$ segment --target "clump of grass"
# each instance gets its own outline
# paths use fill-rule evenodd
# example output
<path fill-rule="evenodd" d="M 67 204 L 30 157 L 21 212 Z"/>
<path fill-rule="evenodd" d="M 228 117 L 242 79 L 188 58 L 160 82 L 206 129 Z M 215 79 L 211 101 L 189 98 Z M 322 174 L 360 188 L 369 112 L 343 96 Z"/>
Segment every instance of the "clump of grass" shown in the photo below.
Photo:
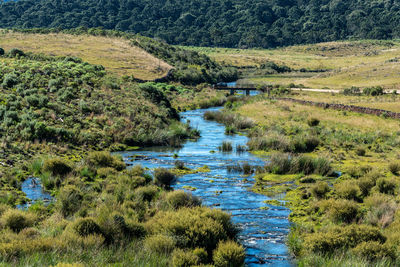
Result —
<path fill-rule="evenodd" d="M 177 160 L 174 162 L 175 168 L 180 169 L 180 170 L 185 169 L 185 165 L 183 161 Z"/>
<path fill-rule="evenodd" d="M 227 125 L 225 128 L 225 134 L 229 135 L 233 135 L 233 134 L 237 133 L 237 129 L 232 125 Z"/>
<path fill-rule="evenodd" d="M 250 129 L 250 128 L 254 127 L 254 123 L 251 119 L 247 118 L 245 118 L 237 114 L 227 112 L 215 111 L 206 111 L 204 114 L 204 119 L 208 120 L 212 120 L 216 121 L 225 125 L 229 125 L 229 127 L 233 127 L 238 130 Z"/>
<path fill-rule="evenodd" d="M 316 198 L 319 199 L 325 198 L 326 194 L 330 192 L 331 189 L 330 189 L 329 185 L 325 182 L 319 181 L 313 186 L 312 186 L 310 190 L 312 195 Z"/>
<path fill-rule="evenodd" d="M 147 250 L 159 253 L 163 253 L 168 254 L 172 252 L 175 247 L 175 242 L 173 238 L 169 236 L 162 234 L 157 234 L 159 235 L 154 235 L 147 237 L 144 241 L 144 246 Z"/>
<path fill-rule="evenodd" d="M 349 223 L 353 222 L 357 220 L 359 216 L 359 209 L 357 204 L 353 201 L 341 199 L 337 200 L 333 199 L 328 199 L 330 200 L 325 200 L 320 203 L 320 208 L 327 213 L 328 217 L 334 222 L 339 223 Z"/>
<path fill-rule="evenodd" d="M 156 184 L 165 188 L 169 189 L 172 183 L 175 182 L 176 178 L 176 177 L 173 173 L 168 170 L 164 168 L 156 168 L 154 172 L 154 180 Z"/>
<path fill-rule="evenodd" d="M 356 150 L 356 154 L 359 156 L 365 156 L 366 152 L 366 150 L 364 148 L 360 147 L 359 146 Z"/>
<path fill-rule="evenodd" d="M 393 179 L 385 178 L 381 178 L 376 181 L 376 186 L 379 191 L 380 192 L 386 194 L 394 195 L 396 190 L 398 186 L 397 182 Z"/>
<path fill-rule="evenodd" d="M 321 175 L 328 176 L 332 174 L 332 169 L 330 160 L 321 157 L 319 158 L 315 158 L 308 156 L 301 155 L 297 156 L 292 156 L 288 154 L 280 153 L 276 153 L 270 158 L 270 163 L 266 165 L 266 170 L 272 173 L 277 174 L 291 174 L 302 173 L 306 175 L 313 174 L 317 174 Z"/>
<path fill-rule="evenodd" d="M 200 259 L 197 255 L 192 252 L 194 251 L 187 251 L 180 249 L 175 249 L 172 254 L 172 266 L 175 267 L 194 266 L 196 266 L 200 264 Z"/>
<path fill-rule="evenodd" d="M 307 121 L 307 123 L 310 127 L 314 127 L 319 125 L 320 124 L 320 120 L 316 118 L 312 117 L 313 118 L 309 118 Z"/>
<path fill-rule="evenodd" d="M 4 227 L 8 228 L 17 233 L 26 228 L 30 227 L 34 224 L 35 220 L 33 214 L 19 210 L 11 209 L 9 209 L 5 211 L 1 217 L 1 222 Z"/>
<path fill-rule="evenodd" d="M 345 180 L 335 185 L 335 189 L 339 197 L 350 200 L 354 200 L 356 201 L 360 199 L 361 192 L 359 187 L 356 181 L 354 180 Z"/>
<path fill-rule="evenodd" d="M 89 153 L 85 160 L 86 164 L 89 166 L 97 168 L 102 167 L 110 167 L 120 171 L 126 168 L 126 166 L 121 157 L 113 156 L 108 152 L 92 152 L 90 153 Z"/>
<path fill-rule="evenodd" d="M 177 209 L 184 207 L 192 207 L 199 206 L 201 205 L 201 201 L 196 197 L 195 197 L 191 194 L 187 193 L 182 190 L 176 190 L 178 191 L 174 191 L 167 193 L 166 198 L 166 200 L 170 207 L 171 207 L 176 210 Z"/>
<path fill-rule="evenodd" d="M 392 174 L 397 175 L 399 175 L 400 169 L 400 163 L 398 162 L 391 162 L 389 165 L 389 170 Z"/>
<path fill-rule="evenodd" d="M 51 158 L 53 159 L 48 159 L 44 161 L 43 166 L 43 171 L 45 172 L 49 172 L 53 175 L 58 176 L 64 176 L 71 172 L 72 170 L 72 164 L 66 160 L 59 158 Z"/>
<path fill-rule="evenodd" d="M 253 173 L 254 171 L 254 167 L 252 166 L 247 162 L 246 162 L 241 163 L 243 164 L 237 163 L 233 165 L 229 165 L 227 166 L 227 170 L 229 173 L 234 172 L 241 172 L 246 175 L 249 175 Z"/>
<path fill-rule="evenodd" d="M 247 151 L 247 147 L 244 145 L 237 144 L 236 147 L 236 153 L 241 154 L 239 153 L 243 153 Z"/>
<path fill-rule="evenodd" d="M 228 141 L 223 141 L 221 146 L 218 147 L 220 151 L 225 152 L 231 152 L 233 150 L 232 143 Z"/>
<path fill-rule="evenodd" d="M 244 248 L 240 245 L 233 241 L 225 241 L 219 243 L 218 246 L 214 252 L 213 259 L 214 260 L 214 264 L 216 267 L 235 266 L 244 266 L 245 252 Z"/>

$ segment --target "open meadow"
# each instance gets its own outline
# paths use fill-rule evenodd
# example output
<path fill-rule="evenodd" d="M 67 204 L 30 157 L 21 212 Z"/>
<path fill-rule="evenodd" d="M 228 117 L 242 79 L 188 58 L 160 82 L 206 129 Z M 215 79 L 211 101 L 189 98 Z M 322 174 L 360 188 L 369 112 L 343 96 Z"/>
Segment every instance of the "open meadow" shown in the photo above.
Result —
<path fill-rule="evenodd" d="M 110 72 L 119 76 L 126 75 L 132 75 L 136 78 L 147 80 L 151 80 L 165 76 L 172 67 L 168 64 L 136 46 L 131 45 L 128 40 L 121 38 L 113 38 L 101 36 L 79 35 L 75 35 L 59 33 L 47 34 L 28 34 L 5 31 L 0 31 L 0 47 L 7 50 L 14 48 L 20 49 L 26 52 L 41 53 L 48 55 L 59 56 L 68 56 L 81 58 L 85 61 L 90 63 L 104 66 Z"/>
<path fill-rule="evenodd" d="M 293 83 L 297 85 L 302 84 L 307 87 L 314 88 L 334 88 L 341 89 L 353 86 L 363 87 L 372 86 L 382 86 L 388 89 L 400 89 L 400 67 L 398 63 L 400 55 L 400 43 L 396 41 L 366 41 L 350 41 L 332 42 L 307 45 L 303 45 L 272 49 L 242 49 L 190 47 L 196 51 L 206 54 L 220 63 L 240 67 L 259 67 L 269 61 L 282 65 L 290 67 L 293 72 L 264 75 L 244 75 L 244 83 L 251 82 L 262 84 L 281 84 L 286 85 Z"/>

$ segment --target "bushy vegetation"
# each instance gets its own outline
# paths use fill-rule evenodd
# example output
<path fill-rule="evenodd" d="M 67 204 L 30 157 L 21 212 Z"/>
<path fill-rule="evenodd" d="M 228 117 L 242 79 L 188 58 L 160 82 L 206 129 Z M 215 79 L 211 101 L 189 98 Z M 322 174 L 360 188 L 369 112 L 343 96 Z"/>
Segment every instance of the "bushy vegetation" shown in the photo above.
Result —
<path fill-rule="evenodd" d="M 362 115 L 344 111 L 327 110 L 322 107 L 313 107 L 277 100 L 270 100 L 260 97 L 259 101 L 249 102 L 235 109 L 243 116 L 247 116 L 253 119 L 256 126 L 247 131 L 250 138 L 249 149 L 268 157 L 268 164 L 262 169 L 258 169 L 253 191 L 272 197 L 282 198 L 291 211 L 289 219 L 293 224 L 287 243 L 292 254 L 296 256 L 297 263 L 301 266 L 390 266 L 398 264 L 400 252 L 399 233 L 399 185 L 398 177 L 400 170 L 398 162 L 398 133 L 393 132 L 398 126 L 398 121 L 372 115 Z M 308 152 L 299 145 L 307 137 L 312 137 L 317 145 Z M 377 97 L 369 92 L 367 96 L 354 97 L 341 95 L 339 99 L 347 99 L 352 102 L 359 97 L 371 102 Z M 313 95 L 313 101 L 330 102 L 320 98 L 335 99 L 327 95 Z M 300 93 L 297 98 L 308 100 L 309 94 L 304 95 Z M 353 92 L 361 94 L 361 90 L 352 88 Z M 299 93 L 294 92 L 293 97 Z"/>
<path fill-rule="evenodd" d="M 230 82 L 238 79 L 238 71 L 236 68 L 224 66 L 211 59 L 206 55 L 180 47 L 172 46 L 162 41 L 134 34 L 112 30 L 106 30 L 102 28 L 90 28 L 81 27 L 77 28 L 60 30 L 59 28 L 41 29 L 14 29 L 14 31 L 22 32 L 27 34 L 32 33 L 58 33 L 60 32 L 68 34 L 81 35 L 87 34 L 97 36 L 106 36 L 110 37 L 123 38 L 129 41 L 130 45 L 138 47 L 173 66 L 174 68 L 170 70 L 166 76 L 160 79 L 165 82 L 173 81 L 188 85 L 195 85 L 203 83 L 209 83 L 214 84 L 218 82 Z"/>
<path fill-rule="evenodd" d="M 293 1 L 267 1 L 255 0 L 249 1 L 237 0 L 231 3 L 227 3 L 223 1 L 209 2 L 179 1 L 173 4 L 168 2 L 150 1 L 118 1 L 100 2 L 88 0 L 59 3 L 53 0 L 31 0 L 23 2 L 15 1 L 7 1 L 0 6 L 0 27 L 13 27 L 22 28 L 43 27 L 74 28 L 79 26 L 90 27 L 100 27 L 137 33 L 162 39 L 172 44 L 207 46 L 240 47 L 272 47 L 303 43 L 311 43 L 325 41 L 331 41 L 353 37 L 365 39 L 387 39 L 399 37 L 399 30 L 394 19 L 399 16 L 398 3 L 378 3 L 367 1 L 305 1 L 301 2 Z M 46 19 L 42 19 L 42 14 L 47 14 Z M 52 6 L 58 6 L 56 10 L 52 10 Z"/>
<path fill-rule="evenodd" d="M 67 176 L 51 191 L 55 194 L 54 202 L 47 206 L 42 203 L 36 203 L 27 210 L 19 210 L 9 205 L 1 204 L 0 209 L 0 263 L 5 264 L 19 264 L 23 265 L 27 262 L 34 262 L 46 265 L 62 262 L 78 261 L 90 265 L 121 264 L 169 266 L 187 266 L 191 264 L 218 264 L 222 261 L 226 264 L 221 266 L 242 265 L 244 261 L 244 248 L 237 243 L 229 240 L 235 240 L 237 231 L 228 214 L 222 211 L 203 207 L 198 199 L 183 191 L 166 191 L 165 188 L 171 180 L 167 170 L 156 170 L 153 180 L 139 165 L 128 170 L 125 165 L 121 165 L 121 159 L 106 152 L 92 152 L 79 162 L 68 163 L 69 169 Z M 49 157 L 36 169 L 37 173 L 47 172 L 52 178 L 67 174 L 51 171 L 54 166 L 65 166 L 63 159 Z M 89 183 L 81 174 L 83 169 L 90 169 L 94 179 Z"/>
<path fill-rule="evenodd" d="M 112 77 L 106 75 L 103 67 L 82 62 L 80 59 L 66 57 L 62 58 L 57 58 L 40 55 L 28 54 L 22 56 L 13 50 L 7 54 L 10 60 L 0 62 L 0 97 L 2 101 L 0 105 L 0 138 L 8 143 L 16 141 L 23 142 L 51 142 L 60 144 L 81 145 L 96 148 L 106 148 L 114 144 L 123 144 L 129 146 L 138 145 L 165 144 L 176 145 L 189 136 L 196 136 L 198 132 L 191 130 L 189 126 L 178 123 L 178 112 L 172 107 L 167 95 L 154 84 L 144 84 L 140 85 Z"/>

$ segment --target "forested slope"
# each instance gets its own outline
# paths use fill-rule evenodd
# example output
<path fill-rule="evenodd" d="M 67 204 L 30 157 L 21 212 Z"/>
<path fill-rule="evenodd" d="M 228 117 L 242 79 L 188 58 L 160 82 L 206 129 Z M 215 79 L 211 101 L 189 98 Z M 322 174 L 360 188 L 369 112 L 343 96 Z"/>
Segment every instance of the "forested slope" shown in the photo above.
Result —
<path fill-rule="evenodd" d="M 191 0 L 187 1 L 179 0 L 160 1 L 156 0 L 73 0 L 69 1 L 57 0 L 21 0 L 14 2 L 3 2 L 0 6 L 0 27 L 50 27 L 73 28 L 80 26 L 89 27 L 100 27 L 143 34 L 152 37 L 158 37 L 172 44 L 207 46 L 248 47 L 271 47 L 304 43 L 311 43 L 351 38 L 387 39 L 400 37 L 400 3 L 395 0 L 345 0 L 286 0 L 282 1 L 274 0 Z"/>

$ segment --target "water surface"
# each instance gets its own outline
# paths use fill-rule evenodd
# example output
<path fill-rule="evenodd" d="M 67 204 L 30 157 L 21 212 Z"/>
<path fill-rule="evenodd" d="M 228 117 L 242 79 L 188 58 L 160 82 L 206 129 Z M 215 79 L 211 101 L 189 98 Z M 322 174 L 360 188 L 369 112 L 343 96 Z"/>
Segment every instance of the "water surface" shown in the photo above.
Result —
<path fill-rule="evenodd" d="M 201 132 L 201 138 L 196 141 L 188 141 L 179 149 L 152 148 L 141 151 L 125 152 L 120 153 L 128 164 L 140 164 L 145 167 L 152 168 L 162 167 L 169 168 L 173 167 L 175 160 L 172 155 L 177 154 L 179 160 L 184 162 L 188 168 L 197 168 L 206 165 L 212 170 L 207 173 L 201 173 L 191 174 L 179 177 L 174 189 L 196 188 L 192 195 L 200 197 L 205 205 L 219 208 L 232 214 L 232 220 L 240 226 L 241 231 L 238 238 L 246 248 L 246 265 L 251 266 L 292 266 L 285 241 L 290 225 L 288 219 L 289 209 L 266 204 L 262 202 L 271 198 L 249 191 L 254 181 L 252 176 L 246 177 L 239 173 L 231 173 L 227 171 L 227 166 L 234 164 L 246 162 L 253 166 L 263 166 L 266 161 L 247 152 L 241 153 L 222 153 L 217 150 L 223 141 L 231 141 L 235 151 L 236 145 L 246 145 L 248 138 L 242 135 L 235 135 L 231 136 L 225 135 L 225 127 L 221 124 L 203 119 L 204 112 L 208 110 L 216 110 L 220 108 L 212 108 L 184 112 L 180 113 L 183 121 L 189 121 L 192 126 L 198 128 Z M 141 155 L 138 160 L 132 161 L 134 155 Z M 266 206 L 270 209 L 261 209 Z"/>

